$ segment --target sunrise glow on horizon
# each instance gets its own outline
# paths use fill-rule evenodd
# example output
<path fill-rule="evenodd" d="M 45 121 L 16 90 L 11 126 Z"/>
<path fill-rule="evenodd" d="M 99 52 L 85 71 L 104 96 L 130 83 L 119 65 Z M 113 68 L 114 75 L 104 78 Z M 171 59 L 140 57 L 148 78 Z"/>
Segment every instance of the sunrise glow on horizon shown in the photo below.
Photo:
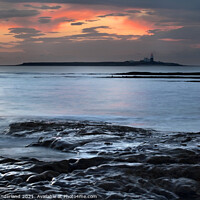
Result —
<path fill-rule="evenodd" d="M 187 21 L 191 18 L 183 18 L 183 14 L 177 12 L 176 8 L 166 7 L 162 7 L 152 4 L 149 8 L 143 5 L 139 5 L 133 1 L 126 5 L 121 6 L 114 1 L 110 3 L 86 3 L 75 3 L 59 1 L 34 1 L 18 0 L 20 1 L 10 1 L 0 0 L 1 10 L 1 15 L 0 32 L 1 36 L 0 43 L 1 62 L 6 64 L 27 61 L 42 61 L 41 57 L 46 61 L 50 60 L 73 61 L 87 60 L 91 61 L 136 59 L 152 52 L 164 59 L 168 57 L 175 61 L 180 61 L 184 62 L 184 55 L 178 57 L 174 57 L 175 45 L 178 52 L 182 48 L 185 55 L 194 51 L 199 51 L 199 38 L 193 36 L 192 31 L 188 34 L 188 29 L 193 29 L 199 31 L 199 26 L 195 20 L 198 14 L 192 10 L 187 10 L 186 16 L 195 15 L 195 17 L 191 16 L 192 24 Z M 54 49 L 59 49 L 60 52 L 66 51 L 66 55 L 59 52 L 59 57 Z M 94 51 L 90 49 L 94 49 L 95 54 L 91 56 L 85 52 Z M 109 49 L 109 55 L 104 53 L 106 49 Z M 189 53 L 183 50 L 191 48 Z M 196 57 L 195 63 L 199 61 Z M 51 55 L 55 55 L 54 59 Z M 186 8 L 181 9 L 186 11 Z"/>

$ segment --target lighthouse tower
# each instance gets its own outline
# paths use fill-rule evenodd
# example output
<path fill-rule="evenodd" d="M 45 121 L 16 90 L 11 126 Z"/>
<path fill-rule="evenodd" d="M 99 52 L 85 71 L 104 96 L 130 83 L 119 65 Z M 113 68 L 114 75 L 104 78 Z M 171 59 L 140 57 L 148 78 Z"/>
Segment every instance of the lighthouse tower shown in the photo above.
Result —
<path fill-rule="evenodd" d="M 154 62 L 154 57 L 153 53 L 151 53 L 150 60 L 150 62 Z"/>

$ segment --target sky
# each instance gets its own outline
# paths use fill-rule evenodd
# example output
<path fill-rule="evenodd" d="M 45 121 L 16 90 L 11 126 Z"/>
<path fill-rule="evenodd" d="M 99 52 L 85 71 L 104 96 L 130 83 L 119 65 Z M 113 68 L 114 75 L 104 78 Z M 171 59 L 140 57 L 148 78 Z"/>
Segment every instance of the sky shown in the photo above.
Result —
<path fill-rule="evenodd" d="M 115 61 L 138 60 L 149 57 L 152 52 L 156 60 L 171 62 L 177 62 L 183 64 L 200 64 L 200 1 L 198 0 L 128 0 L 26 0 L 0 0 L 0 64 L 19 64 L 25 62 L 41 62 L 96 61 Z"/>

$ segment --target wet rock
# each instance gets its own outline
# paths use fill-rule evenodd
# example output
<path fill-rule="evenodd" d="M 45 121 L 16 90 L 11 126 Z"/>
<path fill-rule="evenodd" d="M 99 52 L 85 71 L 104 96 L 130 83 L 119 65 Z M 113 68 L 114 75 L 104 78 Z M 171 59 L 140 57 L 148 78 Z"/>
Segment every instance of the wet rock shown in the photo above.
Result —
<path fill-rule="evenodd" d="M 177 160 L 179 163 L 188 164 L 198 164 L 200 160 L 200 155 L 193 155 L 189 157 L 187 156 L 184 158 L 177 158 Z"/>
<path fill-rule="evenodd" d="M 176 161 L 170 156 L 153 156 L 147 160 L 147 163 L 154 164 L 160 164 L 169 163 L 173 163 Z"/>
<path fill-rule="evenodd" d="M 79 169 L 86 169 L 93 166 L 97 166 L 105 163 L 109 161 L 109 160 L 103 157 L 93 157 L 95 158 L 84 159 L 80 159 L 72 165 L 71 164 L 71 168 L 74 170 Z"/>
<path fill-rule="evenodd" d="M 38 142 L 30 144 L 29 146 L 39 146 L 46 147 L 58 150 L 65 152 L 72 151 L 70 150 L 75 150 L 78 146 L 78 148 L 94 140 L 89 139 L 85 139 L 80 141 L 72 141 L 74 142 L 67 141 L 67 140 L 60 137 L 58 138 L 54 137 L 50 138 L 45 138 L 41 137 L 43 138 L 39 138 Z"/>
<path fill-rule="evenodd" d="M 123 195 L 119 194 L 114 194 L 110 195 L 105 199 L 109 200 L 113 199 L 111 200 L 116 200 L 125 199 Z"/>
<path fill-rule="evenodd" d="M 61 130 L 62 130 L 62 125 L 64 124 L 59 124 L 59 125 L 53 122 L 36 121 L 32 121 L 28 122 L 24 122 L 14 123 L 10 124 L 8 134 L 10 134 L 20 132 L 27 132 L 31 133 L 41 131 L 51 131 L 52 129 Z"/>
<path fill-rule="evenodd" d="M 180 144 L 183 146 L 187 146 L 187 144 L 183 143 Z"/>
<path fill-rule="evenodd" d="M 181 141 L 182 143 L 189 142 L 193 139 L 191 137 L 187 137 L 187 138 Z"/>
<path fill-rule="evenodd" d="M 14 178 L 11 182 L 11 184 L 16 184 L 14 185 L 22 183 L 24 181 L 23 178 L 19 177 L 18 178 Z"/>
<path fill-rule="evenodd" d="M 55 139 L 53 138 L 47 138 L 41 137 L 39 138 L 37 143 L 33 143 L 27 146 L 27 147 L 36 146 L 40 146 L 49 147 Z"/>
<path fill-rule="evenodd" d="M 56 140 L 53 140 L 51 144 L 48 146 L 54 149 L 64 151 L 68 151 L 73 149 L 77 146 L 74 144 L 72 144 L 67 142 L 63 140 L 58 139 L 54 139 Z M 42 145 L 43 147 L 43 144 Z"/>
<path fill-rule="evenodd" d="M 0 159 L 0 164 L 7 163 L 13 163 L 17 161 L 16 159 L 8 158 L 4 158 Z"/>
<path fill-rule="evenodd" d="M 105 145 L 112 145 L 114 143 L 110 142 L 104 142 Z"/>
<path fill-rule="evenodd" d="M 197 197 L 199 194 L 200 196 L 200 185 L 195 181 L 190 179 L 184 178 L 180 178 L 176 180 L 174 184 L 175 185 L 174 188 L 175 193 L 179 196 L 185 199 L 185 198 L 189 198 L 191 199 Z"/>
<path fill-rule="evenodd" d="M 171 154 L 176 155 L 176 157 L 185 157 L 193 155 L 196 155 L 196 153 L 191 149 L 192 150 L 180 148 L 175 148 L 177 149 L 169 149 L 168 152 L 171 156 Z"/>
<path fill-rule="evenodd" d="M 156 178 L 155 182 L 158 186 L 164 189 L 168 189 L 168 191 L 172 191 L 172 189 L 174 186 L 173 182 L 171 178 L 162 177 L 157 179 Z"/>
<path fill-rule="evenodd" d="M 86 126 L 86 128 L 79 130 L 77 133 L 81 135 L 99 135 L 106 134 L 101 128 L 97 128 L 93 127 L 87 128 Z"/>
<path fill-rule="evenodd" d="M 198 181 L 200 181 L 200 165 L 193 165 L 195 166 L 190 166 L 183 170 L 183 176 L 181 177 L 185 177 Z"/>
<path fill-rule="evenodd" d="M 132 184 L 128 183 L 130 184 L 125 185 L 123 189 L 124 192 L 129 193 L 133 193 L 137 195 L 140 195 L 146 193 L 146 191 L 141 187 L 139 187 L 140 185 L 137 186 L 136 184 Z"/>
<path fill-rule="evenodd" d="M 58 179 L 52 179 L 51 185 L 55 185 L 63 188 L 66 187 L 70 187 L 70 184 L 68 183 L 64 180 L 58 180 L 60 179 L 56 180 Z"/>
<path fill-rule="evenodd" d="M 53 162 L 46 163 L 42 163 L 36 164 L 32 167 L 27 170 L 38 173 L 42 173 L 42 172 L 50 170 L 53 171 L 60 173 L 67 173 L 71 171 L 71 170 L 70 166 L 69 161 L 65 160 L 61 161 Z"/>
<path fill-rule="evenodd" d="M 50 181 L 54 178 L 54 177 L 59 175 L 59 173 L 54 171 L 45 171 L 45 172 L 35 175 L 33 175 L 29 177 L 28 178 L 26 181 L 26 182 L 30 183 L 42 181 L 47 181 L 45 180 Z"/>
<path fill-rule="evenodd" d="M 172 200 L 178 200 L 179 199 L 177 195 L 171 192 L 164 189 L 158 188 L 152 188 L 154 189 L 150 192 L 152 192 L 161 196 L 164 198 Z"/>
<path fill-rule="evenodd" d="M 14 159 L 0 157 L 0 194 L 92 194 L 96 194 L 101 199 L 135 199 L 144 200 L 149 199 L 162 200 L 171 199 L 196 200 L 200 199 L 199 185 L 200 181 L 200 156 L 198 147 L 198 142 L 200 142 L 200 134 L 196 133 L 166 133 L 132 127 L 120 126 L 98 122 L 81 121 L 29 121 L 31 122 L 16 123 L 12 124 L 6 133 L 15 136 L 34 137 L 37 142 L 28 146 L 35 148 L 39 146 L 46 147 L 62 151 L 62 154 L 66 153 L 66 157 L 70 156 L 69 160 L 55 161 L 42 161 L 38 159 L 23 157 Z M 180 144 L 188 144 L 184 147 Z"/>
<path fill-rule="evenodd" d="M 120 190 L 121 186 L 119 183 L 115 182 L 105 182 L 101 183 L 97 186 L 107 191 L 113 191 Z"/>

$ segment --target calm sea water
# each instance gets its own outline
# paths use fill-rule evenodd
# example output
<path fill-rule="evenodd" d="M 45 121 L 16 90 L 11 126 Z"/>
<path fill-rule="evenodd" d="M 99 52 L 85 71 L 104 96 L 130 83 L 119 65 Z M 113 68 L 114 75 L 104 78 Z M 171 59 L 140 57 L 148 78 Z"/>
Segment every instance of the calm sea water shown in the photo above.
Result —
<path fill-rule="evenodd" d="M 104 121 L 125 125 L 147 128 L 152 128 L 158 130 L 183 131 L 200 131 L 200 82 L 185 82 L 190 79 L 117 79 L 103 78 L 110 73 L 135 71 L 156 72 L 200 72 L 200 67 L 196 66 L 180 67 L 106 67 L 32 67 L 25 66 L 23 67 L 16 67 L 0 66 L 0 120 L 2 124 L 12 121 L 24 119 L 38 119 L 42 118 L 59 119 L 74 119 Z"/>

